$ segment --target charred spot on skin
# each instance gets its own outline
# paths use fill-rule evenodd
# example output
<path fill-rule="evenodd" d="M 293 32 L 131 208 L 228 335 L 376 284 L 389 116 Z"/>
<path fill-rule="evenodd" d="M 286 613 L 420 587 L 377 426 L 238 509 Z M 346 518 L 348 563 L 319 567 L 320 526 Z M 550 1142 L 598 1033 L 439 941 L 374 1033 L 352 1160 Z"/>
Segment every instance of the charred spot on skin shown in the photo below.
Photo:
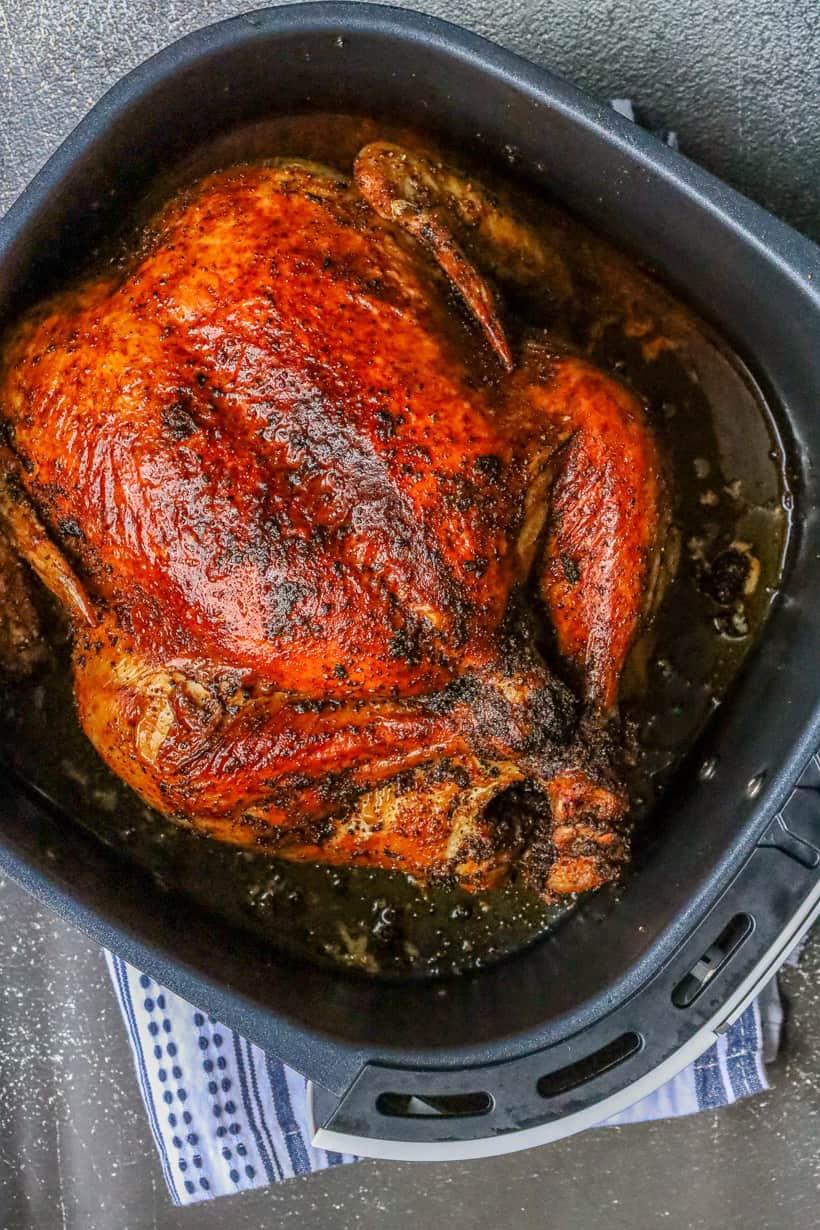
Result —
<path fill-rule="evenodd" d="M 473 464 L 475 469 L 485 478 L 493 482 L 497 482 L 501 476 L 503 465 L 502 459 L 498 456 L 494 454 L 486 454 L 476 457 Z"/>
<path fill-rule="evenodd" d="M 458 511 L 464 513 L 468 512 L 479 504 L 479 492 L 473 483 L 468 479 L 456 476 L 449 481 L 453 491 L 451 499 L 453 507 Z"/>
<path fill-rule="evenodd" d="M 408 666 L 416 666 L 422 661 L 422 651 L 420 641 L 420 631 L 418 627 L 407 624 L 395 632 L 390 639 L 388 647 L 392 659 L 405 662 Z"/>
<path fill-rule="evenodd" d="M 195 434 L 198 429 L 196 421 L 190 409 L 191 400 L 190 393 L 186 397 L 182 397 L 162 409 L 161 416 L 162 425 L 172 439 L 180 441 L 184 440 Z"/>
<path fill-rule="evenodd" d="M 19 473 L 14 470 L 7 470 L 4 472 L 0 470 L 0 479 L 5 487 L 7 494 L 14 503 L 18 503 L 27 499 L 25 491 L 23 487 Z"/>
<path fill-rule="evenodd" d="M 84 534 L 79 522 L 74 518 L 61 518 L 58 523 L 58 530 L 61 536 L 69 538 L 83 538 Z"/>
<path fill-rule="evenodd" d="M 450 777 L 460 788 L 465 790 L 469 787 L 471 779 L 469 774 L 463 766 L 459 765 L 454 765 L 451 770 Z"/>
<path fill-rule="evenodd" d="M 282 636 L 288 628 L 295 606 L 305 595 L 305 587 L 299 583 L 286 581 L 276 587 L 272 588 L 270 597 L 271 607 L 267 619 L 267 634 L 272 639 Z"/>
<path fill-rule="evenodd" d="M 521 751 L 525 754 L 544 754 L 552 748 L 567 743 L 577 723 L 578 711 L 578 700 L 574 693 L 554 679 L 552 686 L 537 689 L 527 703 L 527 724 L 529 728 L 521 743 Z"/>
<path fill-rule="evenodd" d="M 377 275 L 365 278 L 359 278 L 355 279 L 361 291 L 377 298 L 383 296 L 385 289 L 385 284 L 383 278 Z"/>
<path fill-rule="evenodd" d="M 478 556 L 471 559 L 466 560 L 463 566 L 465 572 L 472 574 L 478 579 L 484 576 L 488 567 L 489 562 L 486 557 Z"/>
<path fill-rule="evenodd" d="M 428 698 L 427 705 L 431 712 L 440 715 L 445 715 L 449 713 L 459 704 L 472 704 L 477 698 L 480 688 L 478 681 L 473 676 L 461 675 L 456 678 L 442 690 Z"/>
<path fill-rule="evenodd" d="M 375 432 L 377 436 L 382 442 L 386 442 L 394 437 L 398 427 L 402 425 L 405 421 L 404 415 L 398 414 L 393 414 L 388 410 L 381 408 L 375 412 Z"/>
<path fill-rule="evenodd" d="M 569 585 L 573 585 L 577 584 L 581 576 L 580 568 L 578 562 L 573 558 L 565 554 L 560 554 L 560 561 L 565 580 Z"/>

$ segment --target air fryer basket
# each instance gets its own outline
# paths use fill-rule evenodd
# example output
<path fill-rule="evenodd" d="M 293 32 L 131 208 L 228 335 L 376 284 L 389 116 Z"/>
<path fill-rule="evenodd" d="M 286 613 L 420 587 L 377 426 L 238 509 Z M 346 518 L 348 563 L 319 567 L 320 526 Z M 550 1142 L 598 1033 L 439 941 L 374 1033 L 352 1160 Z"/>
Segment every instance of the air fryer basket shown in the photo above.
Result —
<path fill-rule="evenodd" d="M 409 111 L 452 144 L 514 149 L 518 170 L 625 247 L 638 251 L 749 359 L 777 411 L 795 468 L 793 533 L 783 589 L 757 649 L 657 813 L 665 837 L 649 849 L 616 910 L 594 896 L 548 940 L 497 966 L 450 981 L 384 984 L 296 964 L 216 919 L 179 902 L 16 780 L 7 780 L 0 821 L 0 864 L 10 876 L 87 932 L 311 1077 L 317 1084 L 314 1110 L 323 1143 L 338 1146 L 344 1132 L 362 1153 L 452 1156 L 535 1143 L 612 1112 L 678 1069 L 736 1014 L 808 919 L 820 892 L 820 723 L 816 682 L 820 637 L 815 615 L 820 587 L 817 458 L 820 454 L 820 253 L 812 244 L 660 143 L 548 73 L 449 25 L 408 12 L 357 4 L 315 4 L 260 11 L 193 34 L 152 59 L 114 88 L 61 147 L 0 224 L 0 326 L 65 275 L 118 226 L 141 188 L 198 142 L 249 120 L 310 105 L 406 117 Z M 716 768 L 705 781 L 695 766 L 713 757 Z"/>

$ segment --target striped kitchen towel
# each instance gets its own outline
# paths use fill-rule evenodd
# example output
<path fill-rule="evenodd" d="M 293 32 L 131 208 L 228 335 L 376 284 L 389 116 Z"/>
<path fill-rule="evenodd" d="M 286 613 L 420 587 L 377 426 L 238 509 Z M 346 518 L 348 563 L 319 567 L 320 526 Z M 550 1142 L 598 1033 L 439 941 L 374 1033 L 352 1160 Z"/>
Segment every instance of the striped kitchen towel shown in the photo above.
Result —
<path fill-rule="evenodd" d="M 253 1188 L 357 1159 L 312 1148 L 308 1126 L 305 1078 L 109 952 L 109 968 L 129 1036 L 139 1083 L 170 1194 L 177 1204 L 186 1204 Z M 776 1055 L 782 1017 L 776 983 L 772 983 L 715 1045 L 664 1086 L 606 1122 L 624 1124 L 715 1109 L 768 1089 L 764 1060 Z"/>

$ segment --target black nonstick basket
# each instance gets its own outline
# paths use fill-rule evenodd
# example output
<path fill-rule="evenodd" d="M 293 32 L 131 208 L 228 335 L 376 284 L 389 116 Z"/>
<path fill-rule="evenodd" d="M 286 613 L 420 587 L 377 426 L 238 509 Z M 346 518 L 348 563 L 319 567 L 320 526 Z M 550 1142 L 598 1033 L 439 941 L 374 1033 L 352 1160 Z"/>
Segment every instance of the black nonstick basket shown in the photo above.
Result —
<path fill-rule="evenodd" d="M 201 141 L 257 118 L 313 106 L 414 120 L 441 133 L 451 147 L 515 148 L 518 171 L 616 242 L 640 254 L 733 343 L 763 386 L 789 453 L 793 479 L 793 525 L 782 588 L 756 650 L 655 813 L 663 838 L 646 851 L 616 909 L 603 914 L 590 897 L 561 925 L 560 935 L 490 968 L 449 980 L 378 982 L 296 963 L 204 911 L 161 891 L 153 880 L 8 773 L 0 802 L 0 868 L 86 932 L 310 1077 L 318 1144 L 364 1155 L 452 1158 L 509 1150 L 556 1138 L 607 1117 L 660 1084 L 716 1039 L 776 968 L 820 905 L 820 677 L 818 466 L 820 455 L 820 252 L 810 242 L 643 132 L 543 70 L 452 26 L 409 12 L 361 4 L 309 4 L 261 11 L 200 31 L 153 58 L 112 89 L 60 148 L 0 224 L 0 326 L 65 275 L 120 224 L 123 212 L 153 178 Z"/>

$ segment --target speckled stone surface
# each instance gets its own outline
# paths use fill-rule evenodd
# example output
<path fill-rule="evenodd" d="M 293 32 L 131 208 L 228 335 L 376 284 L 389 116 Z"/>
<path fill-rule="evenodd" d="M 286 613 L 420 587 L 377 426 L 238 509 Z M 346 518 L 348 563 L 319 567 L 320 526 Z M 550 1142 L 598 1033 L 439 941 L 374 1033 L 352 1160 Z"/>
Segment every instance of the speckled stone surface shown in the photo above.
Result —
<path fill-rule="evenodd" d="M 787 971 L 783 980 L 790 1005 L 786 1039 L 769 1095 L 724 1111 L 681 1121 L 599 1130 L 546 1148 L 476 1163 L 421 1166 L 368 1162 L 190 1210 L 174 1210 L 168 1200 L 132 1070 L 127 1044 L 99 950 L 80 933 L 43 911 L 13 885 L 0 879 L 0 1230 L 172 1230 L 185 1227 L 260 1230 L 299 1225 L 300 1230 L 379 1230 L 386 1225 L 464 1229 L 639 1230 L 660 1225 L 675 1230 L 814 1230 L 820 1199 L 820 938 L 814 936 L 798 969 Z M 575 79 L 600 97 L 634 96 L 654 122 L 677 129 L 686 152 L 815 238 L 820 240 L 820 17 L 816 0 L 556 0 L 548 6 L 528 0 L 464 0 L 459 4 L 418 0 L 418 8 L 449 17 Z M 4 209 L 89 106 L 127 69 L 186 31 L 251 7 L 221 0 L 0 0 L 0 210 Z"/>
<path fill-rule="evenodd" d="M 457 1230 L 649 1230 L 659 1225 L 672 1230 L 815 1230 L 820 1182 L 820 936 L 815 936 L 798 968 L 786 971 L 784 983 L 790 1007 L 785 1046 L 771 1072 L 772 1092 L 723 1111 L 682 1120 L 599 1130 L 540 1149 L 479 1162 L 429 1166 L 368 1161 L 186 1210 L 170 1206 L 136 1084 L 125 1035 L 99 949 L 74 929 L 47 914 L 12 884 L 0 881 L 0 1226 L 4 1230 L 284 1230 L 384 1230 L 385 1226 Z"/>
<path fill-rule="evenodd" d="M 523 0 L 416 0 L 411 6 L 457 22 L 565 75 L 601 98 L 634 96 L 655 125 L 676 129 L 688 154 L 796 226 L 820 239 L 820 23 L 817 0 Z M 8 203 L 85 111 L 119 76 L 171 40 L 212 21 L 262 6 L 235 0 L 0 0 L 0 211 Z"/>

